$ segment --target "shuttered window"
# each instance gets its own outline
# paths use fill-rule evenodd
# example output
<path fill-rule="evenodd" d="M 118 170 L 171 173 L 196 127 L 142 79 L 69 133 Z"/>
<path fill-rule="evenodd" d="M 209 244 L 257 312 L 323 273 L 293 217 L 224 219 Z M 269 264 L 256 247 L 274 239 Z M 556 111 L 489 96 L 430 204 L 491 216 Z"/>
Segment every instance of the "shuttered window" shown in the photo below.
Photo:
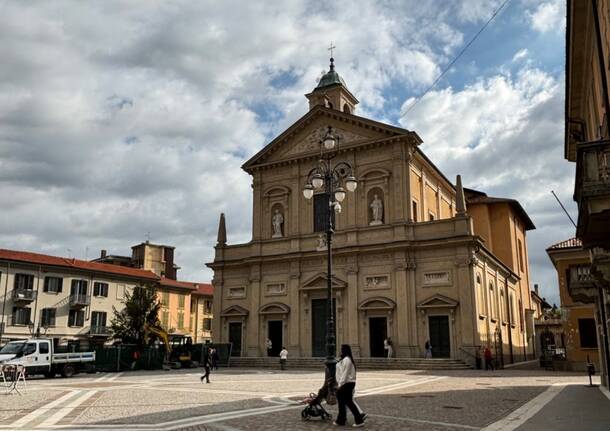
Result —
<path fill-rule="evenodd" d="M 56 309 L 54 308 L 44 308 L 43 310 L 42 308 L 41 319 L 41 325 L 44 326 L 55 326 L 56 322 Z"/>
<path fill-rule="evenodd" d="M 62 292 L 63 282 L 63 278 L 59 277 L 46 276 L 44 280 L 44 284 L 43 289 L 44 292 L 53 293 L 58 293 Z"/>
<path fill-rule="evenodd" d="M 314 195 L 314 232 L 325 232 L 327 228 L 328 218 L 328 195 L 325 193 L 322 193 Z M 333 210 L 331 217 L 331 222 L 334 227 L 335 224 L 335 214 Z"/>

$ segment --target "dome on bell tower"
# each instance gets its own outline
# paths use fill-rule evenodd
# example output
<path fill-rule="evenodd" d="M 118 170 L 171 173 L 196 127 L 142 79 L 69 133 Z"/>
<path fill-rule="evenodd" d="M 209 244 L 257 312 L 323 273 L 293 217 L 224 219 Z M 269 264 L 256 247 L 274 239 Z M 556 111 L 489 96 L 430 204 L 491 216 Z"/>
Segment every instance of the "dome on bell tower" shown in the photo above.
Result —
<path fill-rule="evenodd" d="M 306 95 L 309 100 L 310 110 L 319 105 L 349 113 L 354 113 L 355 107 L 359 102 L 352 93 L 347 89 L 345 82 L 337 72 L 334 65 L 334 58 L 331 57 L 329 71 L 323 75 L 318 84 L 312 92 Z"/>
<path fill-rule="evenodd" d="M 316 90 L 338 84 L 346 87 L 344 80 L 340 76 L 335 70 L 334 63 L 334 59 L 330 57 L 330 69 L 327 73 L 323 75 L 315 89 Z"/>

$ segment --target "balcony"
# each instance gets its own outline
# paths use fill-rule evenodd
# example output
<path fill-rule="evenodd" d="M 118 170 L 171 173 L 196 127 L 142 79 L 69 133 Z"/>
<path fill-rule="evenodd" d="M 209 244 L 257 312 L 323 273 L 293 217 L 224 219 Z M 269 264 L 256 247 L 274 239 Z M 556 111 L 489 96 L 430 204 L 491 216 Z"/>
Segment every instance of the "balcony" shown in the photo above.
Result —
<path fill-rule="evenodd" d="M 573 301 L 584 303 L 595 303 L 598 296 L 598 292 L 594 283 L 594 279 L 590 272 L 590 267 L 587 265 L 580 265 L 576 266 L 571 266 L 568 271 L 569 278 L 568 281 L 568 292 Z"/>
<path fill-rule="evenodd" d="M 92 336 L 99 336 L 106 337 L 110 335 L 111 335 L 111 333 L 110 328 L 106 326 L 102 326 L 92 325 L 90 328 L 89 335 Z"/>
<path fill-rule="evenodd" d="M 610 240 L 610 139 L 590 142 L 579 143 L 577 149 L 576 184 L 574 198 L 578 205 L 579 213 L 578 218 L 577 235 L 582 241 L 584 248 L 598 247 L 609 248 Z"/>
<path fill-rule="evenodd" d="M 37 296 L 37 291 L 30 289 L 19 289 L 19 288 L 13 290 L 13 301 L 16 302 L 26 302 L 28 303 L 33 301 L 36 300 Z"/>
<path fill-rule="evenodd" d="M 85 294 L 71 294 L 70 297 L 69 301 L 70 307 L 75 308 L 79 308 L 88 306 L 90 303 L 90 298 Z"/>

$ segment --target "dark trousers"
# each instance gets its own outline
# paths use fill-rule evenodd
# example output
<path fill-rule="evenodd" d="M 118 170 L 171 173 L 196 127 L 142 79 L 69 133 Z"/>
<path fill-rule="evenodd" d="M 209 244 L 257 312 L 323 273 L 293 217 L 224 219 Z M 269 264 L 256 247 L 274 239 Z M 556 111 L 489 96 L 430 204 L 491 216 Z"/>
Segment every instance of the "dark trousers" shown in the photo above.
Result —
<path fill-rule="evenodd" d="M 207 365 L 203 368 L 205 369 L 205 373 L 202 377 L 202 381 L 204 378 L 208 384 L 210 382 L 209 378 L 210 374 L 210 366 Z"/>
<path fill-rule="evenodd" d="M 493 359 L 491 358 L 485 358 L 485 369 L 488 370 L 492 370 L 493 372 L 494 368 Z"/>
<path fill-rule="evenodd" d="M 335 422 L 341 425 L 345 425 L 347 417 L 346 407 L 349 408 L 354 417 L 356 425 L 363 422 L 361 411 L 353 400 L 353 398 L 355 383 L 351 382 L 349 383 L 345 383 L 337 392 L 337 399 L 339 412 Z"/>
<path fill-rule="evenodd" d="M 286 368 L 286 361 L 288 360 L 284 359 L 280 359 L 280 364 L 281 370 L 285 370 Z"/>
<path fill-rule="evenodd" d="M 272 356 L 272 350 L 271 348 L 267 348 L 267 353 L 268 357 Z"/>

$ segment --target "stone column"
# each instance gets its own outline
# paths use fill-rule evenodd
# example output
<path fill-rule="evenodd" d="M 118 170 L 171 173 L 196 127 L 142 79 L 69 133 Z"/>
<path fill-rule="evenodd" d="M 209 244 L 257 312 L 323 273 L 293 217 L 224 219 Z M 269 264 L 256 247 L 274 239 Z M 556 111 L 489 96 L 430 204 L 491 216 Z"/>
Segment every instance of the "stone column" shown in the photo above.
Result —
<path fill-rule="evenodd" d="M 251 274 L 249 280 L 249 288 L 247 294 L 249 298 L 249 315 L 246 321 L 246 327 L 244 332 L 246 339 L 241 341 L 246 347 L 247 356 L 262 356 L 261 346 L 264 341 L 264 334 L 260 334 L 261 323 L 259 314 L 261 290 L 260 286 L 261 278 L 261 270 L 260 265 L 253 265 L 251 268 Z"/>
<path fill-rule="evenodd" d="M 293 356 L 303 356 L 300 347 L 302 343 L 299 332 L 301 311 L 299 296 L 300 274 L 300 262 L 293 261 L 290 265 L 290 277 L 288 287 L 288 303 L 291 307 L 290 314 L 288 317 L 288 332 L 287 330 L 289 341 L 289 352 L 293 352 Z"/>
<path fill-rule="evenodd" d="M 216 342 L 228 342 L 228 334 L 223 331 L 223 317 L 222 319 L 221 314 L 223 303 L 223 293 L 222 270 L 215 270 L 214 277 L 212 280 L 212 284 L 214 291 L 214 298 L 212 304 L 213 317 L 212 322 L 212 339 Z"/>
<path fill-rule="evenodd" d="M 407 221 L 413 222 L 412 206 L 411 183 L 411 166 L 412 152 L 410 144 L 408 144 L 405 150 L 405 154 L 406 156 L 404 162 L 406 166 L 405 182 L 406 186 L 406 204 L 405 213 Z"/>
<path fill-rule="evenodd" d="M 406 266 L 407 288 L 409 302 L 408 305 L 409 327 L 409 344 L 411 347 L 410 357 L 415 357 L 419 356 L 418 339 L 419 330 L 418 325 L 417 295 L 416 276 L 416 259 L 411 255 L 407 260 Z"/>
<path fill-rule="evenodd" d="M 346 271 L 347 275 L 347 292 L 344 293 L 347 295 L 347 307 L 344 308 L 344 312 L 348 326 L 346 332 L 346 342 L 351 345 L 353 352 L 355 356 L 361 356 L 361 351 L 359 341 L 359 335 L 361 322 L 360 319 L 360 314 L 358 310 L 358 298 L 359 294 L 358 277 L 358 269 L 357 262 L 355 260 L 349 263 Z"/>
<path fill-rule="evenodd" d="M 409 293 L 408 277 L 407 272 L 407 267 L 404 253 L 396 253 L 395 259 L 393 283 L 396 294 L 396 307 L 393 313 L 393 320 L 395 320 L 397 330 L 394 337 L 396 353 L 396 357 L 409 357 L 411 352 L 410 344 L 412 344 L 410 331 L 409 310 L 410 301 L 408 297 Z"/>

